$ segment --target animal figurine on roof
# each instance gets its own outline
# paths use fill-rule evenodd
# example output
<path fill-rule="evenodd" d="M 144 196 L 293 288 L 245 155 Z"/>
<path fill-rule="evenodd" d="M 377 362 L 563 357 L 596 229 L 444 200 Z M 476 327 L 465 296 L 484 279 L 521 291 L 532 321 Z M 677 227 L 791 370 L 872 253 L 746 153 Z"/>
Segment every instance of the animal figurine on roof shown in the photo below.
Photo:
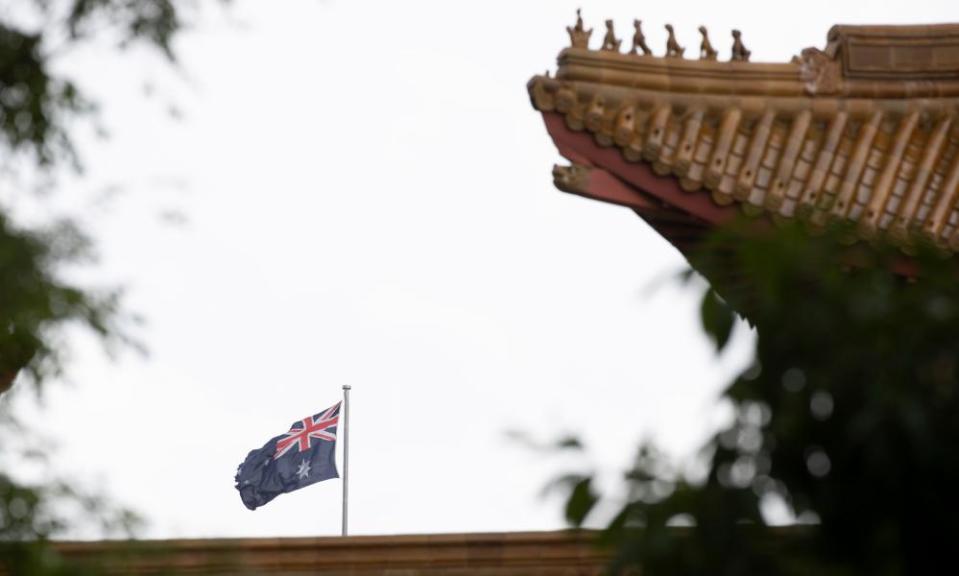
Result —
<path fill-rule="evenodd" d="M 741 39 L 741 31 L 733 29 L 732 31 L 732 35 L 734 39 L 731 60 L 736 61 L 748 62 L 750 57 L 751 53 L 745 46 Z"/>
<path fill-rule="evenodd" d="M 664 26 L 668 33 L 666 56 L 668 58 L 682 58 L 685 50 L 685 47 L 680 46 L 675 36 L 673 26 L 669 23 Z"/>
<path fill-rule="evenodd" d="M 646 43 L 645 37 L 641 28 L 642 21 L 637 19 L 633 21 L 635 30 L 632 42 L 631 54 L 638 54 L 638 50 L 641 50 L 644 55 L 650 55 L 653 53 Z"/>
<path fill-rule="evenodd" d="M 712 45 L 709 39 L 707 30 L 705 26 L 700 26 L 698 29 L 702 36 L 702 40 L 700 48 L 700 59 L 714 61 L 718 59 L 718 52 Z"/>
<path fill-rule="evenodd" d="M 619 52 L 621 40 L 617 39 L 614 32 L 613 20 L 605 20 L 606 32 L 601 49 L 604 51 L 614 51 Z"/>

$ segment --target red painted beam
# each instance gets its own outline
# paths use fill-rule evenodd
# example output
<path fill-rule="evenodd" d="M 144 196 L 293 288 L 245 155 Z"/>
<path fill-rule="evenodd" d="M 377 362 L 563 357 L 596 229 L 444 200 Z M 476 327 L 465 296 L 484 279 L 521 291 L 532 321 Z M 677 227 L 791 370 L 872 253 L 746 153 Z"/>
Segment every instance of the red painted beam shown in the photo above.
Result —
<path fill-rule="evenodd" d="M 657 175 L 646 162 L 629 163 L 615 147 L 599 147 L 588 132 L 575 132 L 567 127 L 563 116 L 552 111 L 543 114 L 548 132 L 562 155 L 572 162 L 600 168 L 637 189 L 631 194 L 612 188 L 606 192 L 598 190 L 591 197 L 613 203 L 638 208 L 641 201 L 641 192 L 667 203 L 711 224 L 726 222 L 736 217 L 738 212 L 735 206 L 720 206 L 713 202 L 709 194 L 702 192 L 689 192 L 682 190 L 675 177 Z"/>

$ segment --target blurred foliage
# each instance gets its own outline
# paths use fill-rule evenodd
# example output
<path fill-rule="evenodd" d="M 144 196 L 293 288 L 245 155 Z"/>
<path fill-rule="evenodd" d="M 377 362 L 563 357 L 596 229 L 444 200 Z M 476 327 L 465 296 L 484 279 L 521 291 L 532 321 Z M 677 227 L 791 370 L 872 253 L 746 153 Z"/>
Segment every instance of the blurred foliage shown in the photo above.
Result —
<path fill-rule="evenodd" d="M 95 104 L 85 97 L 75 81 L 58 69 L 58 61 L 72 50 L 96 38 L 115 37 L 118 48 L 124 49 L 134 45 L 142 45 L 156 49 L 172 62 L 175 58 L 173 41 L 181 26 L 181 7 L 173 0 L 19 0 L 6 5 L 0 15 L 0 140 L 10 152 L 30 152 L 36 162 L 48 166 L 76 158 L 69 123 L 79 115 L 88 114 L 95 110 Z"/>
<path fill-rule="evenodd" d="M 928 574 L 954 562 L 951 545 L 959 536 L 959 451 L 954 443 L 959 436 L 959 289 L 956 261 L 930 246 L 914 246 L 909 257 L 883 244 L 849 246 L 849 229 L 807 230 L 800 224 L 761 231 L 741 223 L 717 231 L 690 259 L 693 267 L 710 281 L 701 306 L 702 325 L 720 353 L 729 341 L 737 311 L 758 329 L 754 363 L 725 389 L 722 397 L 733 405 L 735 416 L 702 447 L 698 461 L 678 467 L 648 444 L 643 445 L 623 479 L 622 494 L 599 495 L 588 475 L 568 479 L 567 518 L 574 527 L 582 524 L 603 500 L 616 504 L 617 513 L 603 532 L 603 541 L 617 550 L 613 574 L 637 566 L 647 576 L 697 574 L 736 575 L 810 574 L 839 575 Z M 913 280 L 893 273 L 908 260 L 918 273 Z M 777 508 L 780 523 L 791 518 L 792 526 L 774 527 Z"/>
<path fill-rule="evenodd" d="M 81 524 L 89 527 L 92 523 L 100 534 L 116 537 L 130 538 L 140 524 L 140 519 L 126 509 L 112 505 L 107 497 L 78 490 L 70 481 L 48 480 L 39 484 L 27 485 L 0 473 L 0 573 L 39 575 L 98 574 L 97 565 L 109 558 L 90 558 L 77 561 L 68 561 L 59 555 L 48 543 L 51 538 Z"/>
<path fill-rule="evenodd" d="M 123 331 L 117 324 L 118 292 L 92 293 L 58 279 L 56 272 L 59 263 L 74 262 L 88 253 L 89 245 L 82 233 L 68 222 L 40 232 L 15 228 L 6 215 L 0 212 L 0 269 L 3 273 L 3 280 L 0 284 L 0 314 L 5 324 L 0 336 L 0 393 L 10 386 L 17 371 L 22 369 L 32 382 L 39 383 L 60 369 L 60 351 L 55 329 L 70 322 L 81 322 L 101 337 L 108 340 L 122 337 Z"/>
<path fill-rule="evenodd" d="M 62 60 L 80 47 L 95 42 L 99 49 L 112 43 L 121 57 L 132 45 L 155 51 L 173 65 L 175 59 L 174 41 L 183 27 L 184 10 L 195 6 L 187 0 L 21 0 L 5 3 L 0 10 L 0 158 L 5 168 L 52 175 L 62 167 L 77 169 L 83 164 L 71 134 L 80 119 L 91 119 L 97 112 L 97 103 L 86 96 Z M 19 223 L 7 205 L 0 205 L 0 396 L 16 381 L 38 387 L 63 370 L 64 330 L 81 325 L 106 343 L 125 339 L 119 290 L 97 290 L 66 280 L 65 268 L 90 266 L 94 251 L 84 231 L 71 222 Z M 98 524 L 108 533 L 126 534 L 133 518 L 126 512 L 108 505 L 108 499 L 79 491 L 73 482 L 57 481 L 48 475 L 41 483 L 26 485 L 14 471 L 0 472 L 0 574 L 65 574 L 84 573 L 80 568 L 65 564 L 46 542 L 74 526 Z M 30 438 L 29 430 L 12 421 L 8 397 L 0 397 L 0 456 L 5 464 L 15 458 Z M 9 190 L 18 184 L 4 172 L 0 179 L 6 199 L 34 193 L 30 190 Z"/>
<path fill-rule="evenodd" d="M 172 0 L 20 0 L 0 10 L 0 155 L 5 165 L 17 164 L 52 173 L 62 165 L 78 168 L 81 163 L 70 132 L 78 119 L 91 117 L 97 110 L 96 103 L 88 99 L 60 61 L 74 50 L 96 39 L 101 45 L 105 38 L 114 40 L 119 53 L 136 44 L 152 48 L 173 64 L 175 57 L 173 42 L 182 25 L 182 8 Z M 99 292 L 63 281 L 57 274 L 65 265 L 90 263 L 93 251 L 83 232 L 72 222 L 47 223 L 43 228 L 18 226 L 4 206 L 0 206 L 0 335 L 0 394 L 6 389 L 19 369 L 26 368 L 27 379 L 38 385 L 61 368 L 63 342 L 55 342 L 55 333 L 67 325 L 80 324 L 106 339 L 119 334 L 117 292 Z"/>

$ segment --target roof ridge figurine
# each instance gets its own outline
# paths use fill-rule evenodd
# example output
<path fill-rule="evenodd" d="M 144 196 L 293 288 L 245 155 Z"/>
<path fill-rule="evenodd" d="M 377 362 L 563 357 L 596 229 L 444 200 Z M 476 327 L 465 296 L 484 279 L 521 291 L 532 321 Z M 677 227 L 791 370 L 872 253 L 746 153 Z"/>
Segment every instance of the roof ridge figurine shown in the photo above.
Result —
<path fill-rule="evenodd" d="M 680 46 L 675 36 L 673 26 L 669 23 L 664 26 L 668 33 L 666 56 L 668 58 L 682 58 L 685 50 L 685 47 Z"/>
<path fill-rule="evenodd" d="M 634 19 L 634 27 L 635 31 L 633 36 L 631 54 L 638 54 L 637 49 L 640 49 L 644 55 L 652 55 L 652 52 L 646 43 L 644 35 L 641 28 L 642 20 Z"/>
<path fill-rule="evenodd" d="M 612 19 L 605 20 L 606 32 L 601 49 L 604 51 L 612 51 L 619 52 L 621 44 L 621 40 L 617 39 L 614 32 L 614 24 Z"/>
<path fill-rule="evenodd" d="M 574 48 L 581 48 L 588 49 L 588 45 L 593 29 L 584 29 L 584 24 L 581 15 L 581 8 L 576 8 L 577 18 L 575 27 L 566 27 L 570 37 L 571 45 Z"/>
<path fill-rule="evenodd" d="M 735 61 L 748 62 L 750 58 L 751 52 L 745 46 L 741 39 L 741 32 L 737 29 L 733 29 L 732 34 L 734 41 L 732 51 L 731 61 Z"/>
<path fill-rule="evenodd" d="M 700 59 L 705 60 L 714 61 L 718 59 L 718 52 L 712 45 L 708 37 L 708 32 L 705 26 L 700 25 L 698 29 L 702 37 L 700 48 Z"/>

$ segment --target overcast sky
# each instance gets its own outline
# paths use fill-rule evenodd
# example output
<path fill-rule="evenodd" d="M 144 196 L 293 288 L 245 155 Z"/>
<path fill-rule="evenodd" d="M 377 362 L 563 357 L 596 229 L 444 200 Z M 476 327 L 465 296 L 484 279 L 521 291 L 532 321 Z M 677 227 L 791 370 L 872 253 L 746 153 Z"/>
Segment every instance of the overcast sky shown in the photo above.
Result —
<path fill-rule="evenodd" d="M 506 439 L 506 431 L 518 428 L 544 440 L 573 431 L 590 447 L 582 466 L 597 467 L 611 486 L 641 437 L 652 437 L 676 455 L 691 453 L 723 415 L 715 402 L 718 390 L 748 357 L 752 337 L 742 328 L 729 357 L 716 359 L 698 326 L 696 291 L 661 281 L 684 267 L 682 256 L 629 210 L 560 193 L 552 187 L 551 166 L 561 161 L 525 91 L 527 79 L 554 66 L 578 2 L 292 0 L 280 3 L 244 0 L 228 11 L 208 10 L 178 45 L 183 67 L 171 73 L 153 56 L 135 54 L 125 62 L 91 48 L 63 62 L 104 104 L 103 119 L 111 138 L 85 145 L 88 173 L 62 184 L 99 239 L 102 260 L 93 280 L 127 286 L 129 308 L 147 319 L 139 333 L 151 351 L 147 358 L 128 353 L 111 362 L 87 338 L 76 337 L 70 382 L 50 388 L 44 412 L 23 403 L 17 409 L 59 445 L 57 469 L 87 486 L 100 486 L 150 519 L 150 537 L 331 535 L 339 533 L 341 481 L 334 479 L 282 497 L 253 513 L 244 508 L 233 486 L 233 473 L 248 451 L 339 400 L 343 383 L 352 385 L 351 530 L 363 534 L 554 529 L 562 527 L 559 501 L 539 498 L 543 484 L 575 463 L 539 454 Z M 661 54 L 668 21 L 690 54 L 696 51 L 701 23 L 727 56 L 730 28 L 740 28 L 755 61 L 787 61 L 806 46 L 822 46 L 833 23 L 908 23 L 956 21 L 955 1 L 677 2 L 589 2 L 583 10 L 595 44 L 601 40 L 604 19 L 613 18 L 627 45 L 633 18 L 642 18 L 650 46 Z"/>

